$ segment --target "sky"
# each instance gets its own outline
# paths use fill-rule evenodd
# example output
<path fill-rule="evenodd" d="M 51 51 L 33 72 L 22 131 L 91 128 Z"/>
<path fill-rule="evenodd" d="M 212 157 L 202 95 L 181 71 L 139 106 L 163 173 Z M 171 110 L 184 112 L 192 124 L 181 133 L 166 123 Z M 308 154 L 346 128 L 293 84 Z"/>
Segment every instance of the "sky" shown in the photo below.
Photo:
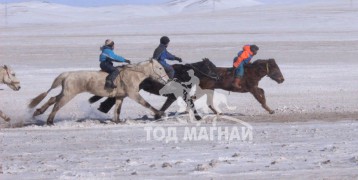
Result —
<path fill-rule="evenodd" d="M 74 6 L 86 6 L 84 7 L 93 6 L 105 6 L 117 4 L 156 4 L 166 2 L 171 0 L 37 0 L 40 1 L 44 1 L 53 3 L 57 3 L 62 4 Z M 30 0 L 0 0 L 0 3 L 2 3 L 9 2 L 7 3 L 21 2 L 32 1 Z"/>

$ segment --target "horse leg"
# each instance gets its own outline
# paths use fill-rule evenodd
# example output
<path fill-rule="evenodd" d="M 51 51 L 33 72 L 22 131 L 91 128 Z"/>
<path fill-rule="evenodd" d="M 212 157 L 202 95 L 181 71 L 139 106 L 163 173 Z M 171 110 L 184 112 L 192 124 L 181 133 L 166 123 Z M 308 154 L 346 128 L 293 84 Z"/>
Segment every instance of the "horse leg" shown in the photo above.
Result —
<path fill-rule="evenodd" d="M 193 112 L 196 120 L 200 120 L 202 119 L 200 115 L 198 113 L 195 107 L 195 106 L 194 102 L 192 98 L 186 98 L 185 103 L 186 101 L 186 103 L 190 108 Z"/>
<path fill-rule="evenodd" d="M 115 108 L 113 120 L 115 123 L 119 123 L 120 121 L 120 114 L 123 101 L 124 98 L 120 97 L 121 98 L 116 98 L 115 104 Z"/>
<path fill-rule="evenodd" d="M 107 98 L 106 100 L 101 103 L 98 109 L 100 111 L 104 113 L 108 113 L 113 106 L 114 106 L 116 102 L 116 98 Z"/>
<path fill-rule="evenodd" d="M 92 104 L 103 98 L 102 96 L 97 96 L 96 95 L 92 96 L 89 100 L 89 103 Z"/>
<path fill-rule="evenodd" d="M 4 113 L 0 110 L 0 117 L 4 119 L 4 120 L 8 122 L 9 121 L 11 120 L 10 117 L 9 117 Z"/>
<path fill-rule="evenodd" d="M 75 95 L 59 95 L 59 98 L 56 98 L 56 102 L 52 111 L 49 116 L 47 120 L 47 124 L 49 125 L 53 125 L 54 124 L 53 121 L 56 114 L 59 110 L 61 108 L 72 99 Z"/>
<path fill-rule="evenodd" d="M 160 110 L 160 111 L 164 113 L 171 105 L 171 104 L 177 100 L 177 98 L 173 95 L 169 95 L 167 98 L 167 99 Z"/>
<path fill-rule="evenodd" d="M 184 90 L 183 94 L 183 98 L 187 105 L 193 112 L 196 120 L 200 120 L 202 119 L 200 115 L 198 113 L 195 107 L 195 105 L 192 97 L 187 97 L 189 96 L 189 92 L 186 90 Z"/>
<path fill-rule="evenodd" d="M 33 113 L 33 117 L 43 114 L 49 107 L 55 103 L 57 98 L 61 98 L 58 96 L 54 97 L 51 97 L 41 108 L 35 109 L 37 110 Z"/>
<path fill-rule="evenodd" d="M 138 93 L 132 93 L 128 95 L 129 97 L 145 107 L 151 110 L 155 115 L 155 119 L 160 119 L 161 117 L 164 113 L 158 110 L 153 107 Z"/>
<path fill-rule="evenodd" d="M 266 104 L 265 93 L 264 95 L 264 90 L 258 87 L 255 88 L 251 91 L 250 91 L 257 100 L 261 103 L 262 107 L 270 113 L 270 114 L 274 114 L 274 111 L 269 108 Z"/>
<path fill-rule="evenodd" d="M 218 107 L 215 107 L 214 102 L 214 90 L 206 90 L 205 93 L 206 91 L 207 99 L 207 103 L 208 107 L 212 110 L 214 114 L 220 115 L 222 113 L 220 112 L 218 110 L 217 111 Z"/>

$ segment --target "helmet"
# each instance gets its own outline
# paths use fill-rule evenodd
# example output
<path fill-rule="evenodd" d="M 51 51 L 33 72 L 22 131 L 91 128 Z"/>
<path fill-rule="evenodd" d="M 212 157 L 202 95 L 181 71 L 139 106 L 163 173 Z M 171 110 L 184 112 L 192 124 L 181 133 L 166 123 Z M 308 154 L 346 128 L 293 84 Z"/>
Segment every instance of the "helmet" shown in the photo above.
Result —
<path fill-rule="evenodd" d="M 105 41 L 104 47 L 105 46 L 113 46 L 114 45 L 114 41 L 113 41 L 109 39 L 108 39 L 106 40 Z"/>
<path fill-rule="evenodd" d="M 166 36 L 164 36 L 160 38 L 160 44 L 162 44 L 167 45 L 170 41 L 170 39 Z"/>
<path fill-rule="evenodd" d="M 255 45 L 250 45 L 250 48 L 251 52 L 257 52 L 259 49 L 259 47 Z"/>

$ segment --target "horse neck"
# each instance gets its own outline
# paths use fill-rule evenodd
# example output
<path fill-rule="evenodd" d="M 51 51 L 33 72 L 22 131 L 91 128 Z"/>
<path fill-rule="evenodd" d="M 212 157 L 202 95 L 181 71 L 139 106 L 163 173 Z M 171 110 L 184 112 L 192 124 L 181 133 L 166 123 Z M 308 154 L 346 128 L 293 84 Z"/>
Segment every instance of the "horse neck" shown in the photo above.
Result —
<path fill-rule="evenodd" d="M 149 66 L 150 66 L 150 63 L 146 63 L 144 64 L 140 64 L 136 65 L 133 67 L 129 67 L 126 69 L 125 70 L 129 71 L 125 74 L 131 73 L 135 73 L 141 80 L 142 81 L 150 76 L 151 70 Z"/>
<path fill-rule="evenodd" d="M 268 68 L 265 66 L 267 66 L 267 62 L 265 62 L 267 61 L 263 62 L 252 68 L 253 69 L 254 69 L 256 77 L 254 78 L 258 79 L 259 82 L 263 77 L 265 77 L 267 74 L 267 72 L 260 74 L 259 69 L 264 68 L 264 69 Z"/>

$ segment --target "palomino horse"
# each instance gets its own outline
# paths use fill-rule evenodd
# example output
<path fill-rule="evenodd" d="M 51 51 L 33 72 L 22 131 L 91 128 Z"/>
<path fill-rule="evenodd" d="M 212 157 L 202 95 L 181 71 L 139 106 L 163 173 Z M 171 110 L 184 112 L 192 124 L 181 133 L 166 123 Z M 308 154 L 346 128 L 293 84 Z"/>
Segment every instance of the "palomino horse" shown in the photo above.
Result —
<path fill-rule="evenodd" d="M 116 99 L 116 106 L 113 121 L 118 123 L 120 120 L 120 113 L 123 100 L 127 96 L 144 106 L 148 108 L 156 114 L 154 115 L 160 117 L 163 113 L 154 108 L 146 101 L 143 98 L 139 93 L 139 85 L 145 78 L 150 78 L 157 82 L 166 83 L 169 79 L 163 67 L 155 60 L 149 60 L 135 65 L 129 65 L 124 67 L 115 81 L 117 88 L 113 89 L 105 89 L 104 86 L 107 73 L 100 71 L 86 71 L 66 72 L 59 75 L 54 81 L 50 89 L 34 98 L 29 105 L 30 108 L 33 108 L 39 104 L 47 95 L 51 90 L 61 85 L 62 89 L 61 93 L 55 97 L 51 97 L 43 106 L 34 112 L 33 117 L 44 113 L 51 105 L 55 104 L 53 109 L 47 120 L 47 124 L 52 125 L 56 112 L 79 93 L 88 92 L 98 96 L 112 97 Z"/>
<path fill-rule="evenodd" d="M 16 78 L 15 73 L 9 66 L 3 65 L 5 66 L 0 66 L 0 84 L 5 84 L 9 87 L 15 91 L 17 91 L 21 88 L 19 80 Z M 11 120 L 10 117 L 9 117 L 0 110 L 0 117 L 4 119 L 5 121 L 9 121 Z"/>
<path fill-rule="evenodd" d="M 216 67 L 208 58 L 204 58 L 202 61 L 190 64 L 181 65 L 183 64 L 178 64 L 172 65 L 176 73 L 174 77 L 178 83 L 184 82 L 188 82 L 191 78 L 187 71 L 190 70 L 194 70 L 194 75 L 201 79 L 205 77 L 211 79 L 215 81 L 219 78 L 215 71 Z M 148 78 L 143 81 L 140 85 L 139 88 L 153 94 L 159 95 L 162 93 L 158 92 L 164 87 L 164 85 L 153 80 Z M 108 98 L 103 102 L 102 102 L 98 110 L 102 112 L 106 113 L 112 108 L 115 103 L 115 98 Z M 167 100 L 160 110 L 160 111 L 164 112 L 178 97 L 174 93 L 165 95 L 163 96 L 167 96 Z M 196 110 L 192 98 L 184 99 L 184 100 L 192 110 L 197 120 L 201 119 Z M 101 99 L 101 96 L 94 96 L 90 98 L 89 103 L 93 103 Z"/>
<path fill-rule="evenodd" d="M 196 92 L 195 96 L 199 98 L 207 93 L 207 103 L 212 111 L 217 114 L 218 112 L 213 106 L 213 89 L 221 89 L 234 92 L 244 93 L 249 92 L 257 99 L 264 109 L 268 111 L 271 115 L 275 112 L 267 106 L 265 97 L 264 90 L 258 87 L 259 82 L 263 77 L 268 76 L 279 84 L 283 82 L 284 78 L 279 68 L 274 59 L 269 59 L 267 60 L 257 60 L 251 64 L 245 66 L 245 74 L 241 82 L 241 89 L 236 89 L 232 84 L 234 77 L 232 68 L 227 68 L 221 67 L 215 68 L 215 73 L 221 78 L 218 80 L 209 76 L 204 76 L 197 72 L 195 74 L 200 80 L 200 87 Z M 147 91 L 151 89 L 159 89 L 163 86 L 158 86 L 154 83 L 150 82 L 152 80 L 146 80 L 141 85 L 143 89 Z M 106 101 L 102 102 L 99 109 L 104 110 L 110 109 L 114 104 L 113 100 L 107 99 Z M 164 111 L 177 99 L 171 95 L 166 101 L 162 107 L 160 111 Z"/>

